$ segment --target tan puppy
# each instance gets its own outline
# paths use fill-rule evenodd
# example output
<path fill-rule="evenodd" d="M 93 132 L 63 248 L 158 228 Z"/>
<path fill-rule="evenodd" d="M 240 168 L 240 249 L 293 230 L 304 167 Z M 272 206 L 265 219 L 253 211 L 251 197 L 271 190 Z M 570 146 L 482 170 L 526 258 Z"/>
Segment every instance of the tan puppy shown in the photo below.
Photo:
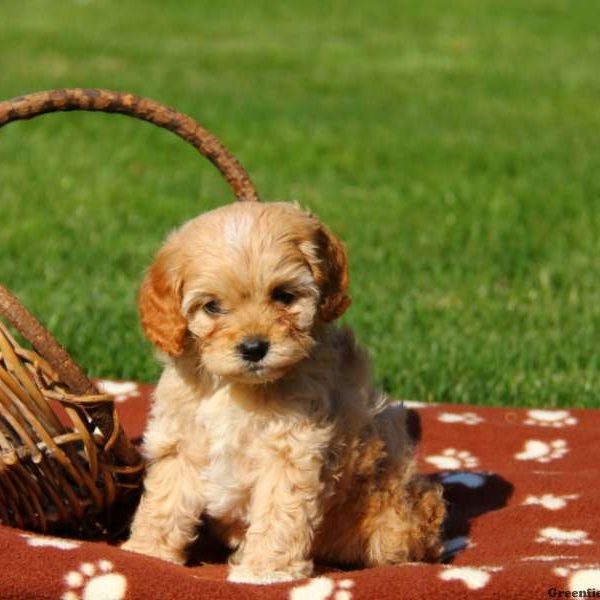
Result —
<path fill-rule="evenodd" d="M 343 245 L 313 216 L 290 204 L 243 202 L 217 209 L 190 221 L 168 238 L 146 276 L 139 299 L 143 327 L 149 339 L 165 353 L 165 368 L 157 388 L 145 439 L 145 451 L 149 462 L 144 494 L 124 548 L 184 564 L 186 548 L 195 538 L 200 520 L 206 517 L 218 536 L 233 550 L 229 581 L 256 583 L 280 582 L 311 576 L 314 558 L 331 562 L 372 566 L 409 561 L 436 560 L 440 554 L 439 529 L 445 513 L 440 489 L 416 474 L 402 408 L 387 405 L 386 398 L 372 389 L 368 359 L 348 329 L 330 325 L 350 305 L 346 253 Z"/>

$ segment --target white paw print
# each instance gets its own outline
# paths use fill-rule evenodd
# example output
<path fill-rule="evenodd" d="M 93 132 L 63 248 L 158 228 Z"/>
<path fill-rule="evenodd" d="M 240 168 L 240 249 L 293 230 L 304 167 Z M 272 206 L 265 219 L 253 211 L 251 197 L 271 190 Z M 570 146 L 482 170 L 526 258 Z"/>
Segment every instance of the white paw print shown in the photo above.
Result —
<path fill-rule="evenodd" d="M 558 577 L 568 577 L 568 587 L 570 591 L 581 590 L 596 590 L 600 589 L 600 563 L 587 564 L 573 563 L 562 567 L 558 567 L 552 570 Z"/>
<path fill-rule="evenodd" d="M 493 572 L 501 571 L 501 567 L 489 567 L 484 566 L 480 567 L 449 567 L 439 573 L 439 578 L 444 581 L 461 580 L 469 590 L 478 590 L 484 588 L 488 583 Z"/>
<path fill-rule="evenodd" d="M 485 420 L 474 412 L 457 413 L 453 413 L 443 412 L 438 415 L 438 420 L 445 423 L 456 424 L 477 425 Z"/>
<path fill-rule="evenodd" d="M 436 403 L 411 400 L 403 400 L 399 402 L 405 407 L 410 409 L 414 409 L 432 407 L 437 405 Z"/>
<path fill-rule="evenodd" d="M 28 534 L 22 534 L 22 537 L 26 539 L 28 545 L 34 547 L 49 547 L 64 550 L 70 550 L 78 548 L 81 544 L 77 541 L 61 538 L 49 536 L 39 536 Z"/>
<path fill-rule="evenodd" d="M 351 588 L 354 587 L 354 581 L 350 579 L 335 580 L 328 577 L 318 577 L 310 580 L 306 585 L 294 587 L 289 594 L 289 600 L 351 600 L 352 596 Z"/>
<path fill-rule="evenodd" d="M 547 427 L 560 428 L 577 424 L 578 420 L 569 413 L 571 412 L 564 410 L 546 410 L 537 409 L 526 412 L 528 417 L 524 422 L 525 425 Z"/>
<path fill-rule="evenodd" d="M 539 496 L 529 495 L 522 504 L 525 505 L 539 505 L 549 510 L 558 510 L 564 508 L 567 504 L 569 500 L 577 499 L 580 496 L 576 494 L 557 496 L 549 493 Z"/>
<path fill-rule="evenodd" d="M 534 460 L 540 463 L 547 463 L 553 460 L 563 458 L 568 452 L 566 440 L 558 439 L 550 442 L 543 442 L 539 440 L 529 440 L 525 443 L 525 447 L 522 452 L 515 454 L 515 459 L 525 461 L 530 460 Z"/>
<path fill-rule="evenodd" d="M 520 560 L 524 562 L 556 562 L 560 560 L 567 560 L 577 558 L 577 556 L 565 555 L 535 555 L 521 558 Z"/>
<path fill-rule="evenodd" d="M 68 572 L 65 576 L 65 583 L 68 589 L 61 597 L 61 600 L 124 600 L 127 586 L 127 580 L 122 574 L 113 572 L 113 564 L 107 560 L 99 560 L 95 564 L 89 562 L 81 564 L 78 570 Z"/>
<path fill-rule="evenodd" d="M 479 460 L 469 452 L 465 450 L 460 451 L 454 448 L 447 448 L 439 455 L 427 456 L 424 460 L 440 469 L 451 470 L 466 468 L 476 468 L 479 464 Z"/>
<path fill-rule="evenodd" d="M 104 393 L 114 395 L 114 401 L 118 403 L 123 402 L 130 398 L 138 396 L 140 394 L 138 385 L 134 382 L 119 382 L 108 380 L 99 380 L 97 383 L 98 390 Z"/>
<path fill-rule="evenodd" d="M 548 543 L 554 545 L 568 545 L 573 546 L 594 544 L 592 540 L 588 539 L 589 534 L 582 530 L 565 530 L 554 527 L 547 527 L 539 531 L 536 540 L 539 543 Z"/>

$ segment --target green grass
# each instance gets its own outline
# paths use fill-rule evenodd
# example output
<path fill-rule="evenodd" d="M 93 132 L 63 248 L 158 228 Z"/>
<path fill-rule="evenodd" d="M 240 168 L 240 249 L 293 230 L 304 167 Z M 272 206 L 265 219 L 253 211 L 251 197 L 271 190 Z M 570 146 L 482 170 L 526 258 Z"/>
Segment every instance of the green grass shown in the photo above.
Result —
<path fill-rule="evenodd" d="M 247 167 L 265 199 L 296 199 L 317 212 L 349 244 L 355 301 L 346 318 L 373 354 L 378 382 L 394 396 L 461 403 L 533 406 L 600 406 L 600 44 L 598 3 L 551 0 L 472 0 L 412 2 L 212 2 L 23 0 L 2 3 L 0 27 L 0 98 L 43 89 L 70 86 L 97 86 L 136 92 L 177 106 L 215 132 Z M 0 278 L 48 325 L 91 375 L 153 381 L 159 371 L 149 346 L 142 340 L 135 308 L 135 292 L 142 273 L 166 232 L 199 212 L 230 201 L 229 192 L 212 167 L 173 135 L 118 116 L 70 113 L 11 125 L 0 132 Z"/>

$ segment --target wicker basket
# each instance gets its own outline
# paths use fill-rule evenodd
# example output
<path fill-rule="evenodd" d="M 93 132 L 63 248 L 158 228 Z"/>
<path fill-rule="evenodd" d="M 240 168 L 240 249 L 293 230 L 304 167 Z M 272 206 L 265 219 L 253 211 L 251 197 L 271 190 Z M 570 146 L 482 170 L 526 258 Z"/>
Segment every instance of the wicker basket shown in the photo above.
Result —
<path fill-rule="evenodd" d="M 32 530 L 90 537 L 103 537 L 119 530 L 130 516 L 141 488 L 143 464 L 140 454 L 123 433 L 112 396 L 99 392 L 68 354 L 6 288 L 0 285 L 0 313 L 34 348 L 23 349 L 0 320 L 0 523 Z M 238 200 L 258 201 L 258 195 L 246 172 L 216 138 L 189 117 L 153 101 L 126 94 L 94 89 L 73 89 L 36 93 L 0 103 L 0 127 L 10 122 L 56 111 L 81 110 L 123 113 L 168 129 L 194 146 L 218 168 L 229 184 Z"/>

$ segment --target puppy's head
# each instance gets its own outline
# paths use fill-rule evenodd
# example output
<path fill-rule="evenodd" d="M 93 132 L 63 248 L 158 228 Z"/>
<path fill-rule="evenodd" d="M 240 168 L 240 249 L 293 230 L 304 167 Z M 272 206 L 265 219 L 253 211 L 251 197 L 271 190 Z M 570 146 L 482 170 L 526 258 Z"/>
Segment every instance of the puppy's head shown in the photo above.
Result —
<path fill-rule="evenodd" d="M 169 237 L 150 268 L 140 290 L 139 305 L 143 328 L 149 340 L 172 357 L 191 351 L 198 356 L 203 368 L 216 376 L 248 383 L 259 383 L 275 380 L 308 355 L 314 342 L 312 334 L 317 323 L 331 321 L 341 316 L 350 303 L 346 251 L 341 242 L 313 216 L 288 203 L 236 203 L 207 213 L 189 222 Z"/>

